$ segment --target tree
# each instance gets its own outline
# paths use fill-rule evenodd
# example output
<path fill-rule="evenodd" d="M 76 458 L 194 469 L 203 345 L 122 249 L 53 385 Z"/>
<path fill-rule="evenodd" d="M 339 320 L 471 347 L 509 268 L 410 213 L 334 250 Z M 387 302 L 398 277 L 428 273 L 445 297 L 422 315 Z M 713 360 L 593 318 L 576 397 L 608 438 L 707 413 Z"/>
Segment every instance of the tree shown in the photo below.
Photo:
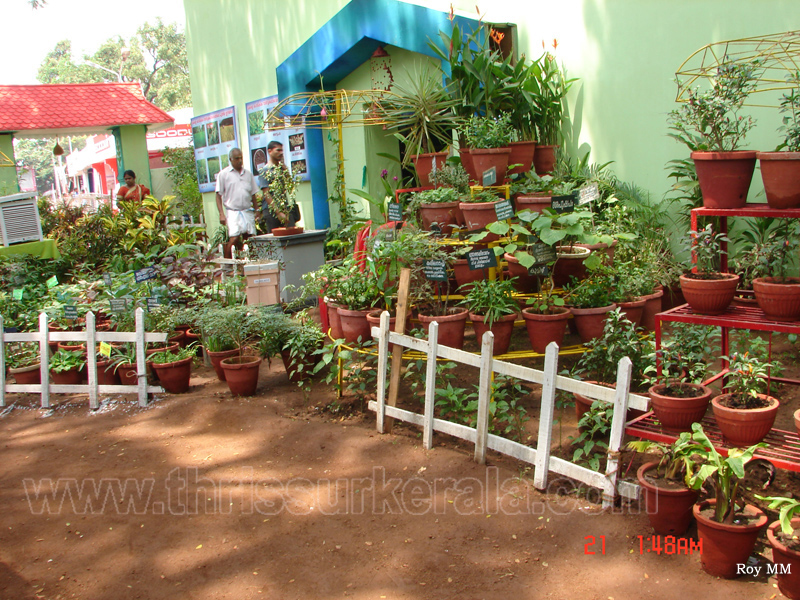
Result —
<path fill-rule="evenodd" d="M 167 177 L 173 182 L 173 190 L 180 203 L 179 208 L 182 213 L 189 214 L 197 219 L 203 211 L 203 201 L 198 185 L 197 174 L 193 146 L 185 148 L 165 148 L 163 152 L 163 161 L 171 167 L 167 171 Z"/>

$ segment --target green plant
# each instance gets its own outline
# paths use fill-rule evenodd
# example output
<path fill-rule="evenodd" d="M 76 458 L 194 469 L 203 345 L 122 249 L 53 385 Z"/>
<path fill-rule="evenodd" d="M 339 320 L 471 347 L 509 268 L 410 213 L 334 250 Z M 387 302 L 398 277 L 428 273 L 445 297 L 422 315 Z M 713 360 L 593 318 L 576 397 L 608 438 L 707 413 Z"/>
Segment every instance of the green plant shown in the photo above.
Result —
<path fill-rule="evenodd" d="M 60 349 L 50 357 L 49 367 L 52 372 L 59 373 L 75 369 L 79 369 L 83 367 L 86 362 L 84 353 L 80 351 L 69 351 Z"/>
<path fill-rule="evenodd" d="M 784 115 L 778 131 L 783 133 L 784 137 L 784 141 L 777 147 L 780 150 L 784 149 L 795 152 L 800 151 L 800 71 L 795 71 L 786 76 L 786 82 L 792 86 L 790 93 L 782 95 L 780 112 Z"/>
<path fill-rule="evenodd" d="M 323 347 L 326 336 L 319 324 L 312 320 L 306 315 L 301 315 L 292 324 L 288 330 L 282 349 L 289 352 L 289 357 L 295 371 L 303 374 L 316 365 L 308 359 Z M 301 388 L 307 378 L 303 377 L 299 384 Z"/>
<path fill-rule="evenodd" d="M 645 385 L 662 385 L 667 386 L 663 393 L 669 396 L 679 396 L 679 386 L 673 384 L 688 382 L 698 384 L 704 380 L 719 337 L 719 328 L 713 327 L 673 322 L 668 337 L 662 340 L 660 351 L 653 350 L 648 364 L 643 371 Z M 655 363 L 657 354 L 661 365 L 661 376 L 658 375 Z"/>
<path fill-rule="evenodd" d="M 266 307 L 240 306 L 242 305 L 224 307 L 209 305 L 199 309 L 196 320 L 199 327 L 204 348 L 209 351 L 217 351 L 238 348 L 240 357 L 247 343 L 251 342 L 259 333 L 259 324 Z"/>
<path fill-rule="evenodd" d="M 130 364 L 134 365 L 137 364 L 137 360 L 136 345 L 133 343 L 124 343 L 120 346 L 112 346 L 112 350 L 110 359 L 115 371 L 122 365 Z"/>
<path fill-rule="evenodd" d="M 717 522 L 732 524 L 739 510 L 744 503 L 739 499 L 739 486 L 745 475 L 745 466 L 752 458 L 758 448 L 767 447 L 763 442 L 745 449 L 731 448 L 724 458 L 716 449 L 705 433 L 701 424 L 692 423 L 692 439 L 695 444 L 689 450 L 700 458 L 687 475 L 687 484 L 691 489 L 699 490 L 707 480 L 713 484 L 716 501 L 714 509 L 714 518 Z"/>
<path fill-rule="evenodd" d="M 431 172 L 429 179 L 432 185 L 440 187 L 454 188 L 459 195 L 463 195 L 469 193 L 469 176 L 463 167 L 460 163 L 453 164 L 448 161 L 445 165 Z"/>
<path fill-rule="evenodd" d="M 461 200 L 461 196 L 455 188 L 449 187 L 440 187 L 434 189 L 413 193 L 406 207 L 406 212 L 412 219 L 416 219 L 416 215 L 423 204 L 435 204 L 451 202 L 457 202 Z"/>
<path fill-rule="evenodd" d="M 647 453 L 654 449 L 660 456 L 656 471 L 663 479 L 685 481 L 686 477 L 694 468 L 694 461 L 692 457 L 694 453 L 694 445 L 691 434 L 687 432 L 681 432 L 678 437 L 670 444 L 661 443 L 647 440 L 630 441 L 627 445 L 628 449 L 635 452 Z"/>
<path fill-rule="evenodd" d="M 772 510 L 779 509 L 779 520 L 782 532 L 788 536 L 793 535 L 795 530 L 791 522 L 795 517 L 800 516 L 800 501 L 793 498 L 772 496 L 773 497 L 767 497 L 755 494 L 755 496 L 758 500 L 768 502 L 768 508 Z"/>
<path fill-rule="evenodd" d="M 720 256 L 726 252 L 722 250 L 722 242 L 729 242 L 728 237 L 721 233 L 715 233 L 711 224 L 696 232 L 690 230 L 685 237 L 684 246 L 692 252 L 696 262 L 688 266 L 696 266 L 696 278 L 716 279 L 716 274 L 719 270 L 719 264 Z"/>
<path fill-rule="evenodd" d="M 490 327 L 503 316 L 518 312 L 518 306 L 514 297 L 515 289 L 512 280 L 491 280 L 487 279 L 474 282 L 472 287 L 460 303 L 466 306 L 470 312 L 483 316 L 485 324 Z"/>
<path fill-rule="evenodd" d="M 197 349 L 193 343 L 183 348 L 179 348 L 175 350 L 160 352 L 155 352 L 148 357 L 148 360 L 156 364 L 167 364 L 190 358 L 196 357 Z"/>
<path fill-rule="evenodd" d="M 571 445 L 576 446 L 572 460 L 577 463 L 582 463 L 598 473 L 601 469 L 601 463 L 605 459 L 608 448 L 607 440 L 610 435 L 614 409 L 612 404 L 596 400 L 592 404 L 589 410 L 579 420 L 580 435 L 571 441 Z"/>
<path fill-rule="evenodd" d="M 473 114 L 463 128 L 463 135 L 468 148 L 501 148 L 509 145 L 513 135 L 513 131 L 510 121 L 510 115 L 506 114 L 496 117 L 481 117 Z"/>
<path fill-rule="evenodd" d="M 168 177 L 172 182 L 178 201 L 177 207 L 182 213 L 191 215 L 195 220 L 199 219 L 203 211 L 202 195 L 199 191 L 197 177 L 197 169 L 195 161 L 193 143 L 189 147 L 175 148 L 163 148 L 163 161 L 170 166 L 166 173 Z"/>
<path fill-rule="evenodd" d="M 271 200 L 268 204 L 268 208 L 272 215 L 283 223 L 287 222 L 289 214 L 296 205 L 297 186 L 300 180 L 300 174 L 291 172 L 283 163 L 275 165 L 269 163 L 261 170 L 260 174 L 267 184 L 267 191 Z"/>
<path fill-rule="evenodd" d="M 572 282 L 564 286 L 564 293 L 565 301 L 571 306 L 579 308 L 597 308 L 607 306 L 613 303 L 613 281 L 609 274 L 600 271 L 592 272 L 583 280 L 577 281 L 573 278 Z"/>
<path fill-rule="evenodd" d="M 758 60 L 746 63 L 726 62 L 719 66 L 710 82 L 711 88 L 701 93 L 698 89 L 687 89 L 688 99 L 681 107 L 670 112 L 669 121 L 672 132 L 670 136 L 688 146 L 691 150 L 725 152 L 737 150 L 743 142 L 746 135 L 755 123 L 751 115 L 739 115 L 740 111 L 747 97 L 755 88 L 762 66 Z"/>
<path fill-rule="evenodd" d="M 554 56 L 547 52 L 536 61 L 538 68 L 534 69 L 535 83 L 532 87 L 531 93 L 533 101 L 538 108 L 536 114 L 536 126 L 538 133 L 538 144 L 561 144 L 562 134 L 561 129 L 564 113 L 564 103 L 569 90 L 576 79 L 568 79 L 558 65 Z"/>
<path fill-rule="evenodd" d="M 8 343 L 6 352 L 5 361 L 7 367 L 11 369 L 28 367 L 40 363 L 39 344 L 35 342 L 15 342 L 13 343 Z"/>
<path fill-rule="evenodd" d="M 729 357 L 722 357 L 729 362 L 729 367 L 724 376 L 726 390 L 731 394 L 730 405 L 737 408 L 754 408 L 764 406 L 763 401 L 759 398 L 759 394 L 763 394 L 766 390 L 769 373 L 772 364 L 764 362 L 746 352 L 742 354 L 734 353 Z"/>
<path fill-rule="evenodd" d="M 491 399 L 489 409 L 491 419 L 490 428 L 498 434 L 504 434 L 519 442 L 524 443 L 525 433 L 525 424 L 530 420 L 525 409 L 520 403 L 521 398 L 530 392 L 519 383 L 515 378 L 499 376 L 492 383 Z"/>

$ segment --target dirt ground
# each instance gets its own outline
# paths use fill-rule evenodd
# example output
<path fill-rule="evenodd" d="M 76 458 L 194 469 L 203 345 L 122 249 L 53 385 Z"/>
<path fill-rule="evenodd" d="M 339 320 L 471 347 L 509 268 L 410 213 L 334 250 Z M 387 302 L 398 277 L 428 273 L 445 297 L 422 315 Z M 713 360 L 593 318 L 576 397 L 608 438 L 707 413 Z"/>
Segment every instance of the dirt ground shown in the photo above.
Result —
<path fill-rule="evenodd" d="M 637 505 L 601 511 L 595 494 L 564 480 L 552 481 L 546 494 L 534 490 L 529 467 L 492 453 L 486 467 L 472 462 L 472 447 L 438 434 L 432 451 L 422 449 L 419 429 L 399 424 L 389 435 L 376 434 L 374 414 L 355 411 L 334 414 L 323 409 L 335 398 L 331 387 L 316 382 L 307 400 L 287 379 L 282 364 L 263 365 L 258 396 L 234 399 L 209 368 L 197 367 L 189 394 L 159 396 L 146 408 L 139 408 L 133 396 L 108 397 L 98 412 L 89 411 L 86 396 L 54 396 L 56 404 L 49 412 L 38 408 L 38 395 L 8 395 L 11 406 L 0 413 L 3 458 L 0 468 L 0 600 L 76 598 L 114 600 L 122 598 L 299 599 L 346 597 L 357 599 L 503 599 L 576 598 L 598 600 L 640 598 L 766 599 L 780 597 L 774 578 L 745 576 L 727 582 L 701 572 L 699 554 L 663 555 L 640 551 L 639 536 L 653 533 Z M 795 479 L 781 472 L 770 493 L 797 487 Z M 794 391 L 778 425 L 788 427 L 797 400 Z M 632 477 L 635 465 L 625 460 L 626 475 Z M 574 432 L 574 417 L 563 425 Z"/>

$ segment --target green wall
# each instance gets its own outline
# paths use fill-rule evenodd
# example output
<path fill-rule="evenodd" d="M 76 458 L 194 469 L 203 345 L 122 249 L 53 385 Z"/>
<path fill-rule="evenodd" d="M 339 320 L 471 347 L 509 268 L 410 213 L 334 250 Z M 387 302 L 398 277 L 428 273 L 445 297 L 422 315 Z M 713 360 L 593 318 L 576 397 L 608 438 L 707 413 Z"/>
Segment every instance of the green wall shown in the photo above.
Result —
<path fill-rule="evenodd" d="M 132 170 L 136 175 L 137 184 L 143 184 L 152 191 L 153 187 L 149 164 L 149 157 L 146 140 L 146 127 L 142 125 L 119 126 L 120 149 L 122 154 L 121 167 L 118 174 L 118 181 L 125 186 L 123 175 L 125 170 Z"/>
<path fill-rule="evenodd" d="M 685 157 L 688 150 L 667 136 L 666 114 L 675 107 L 674 73 L 687 57 L 702 46 L 712 42 L 800 29 L 800 14 L 793 0 L 562 0 L 558 2 L 499 0 L 479 5 L 486 21 L 518 24 L 519 52 L 536 58 L 557 39 L 556 57 L 571 77 L 579 78 L 568 98 L 572 124 L 568 146 L 571 153 L 590 151 L 592 163 L 614 162 L 612 169 L 621 179 L 634 182 L 660 198 L 670 186 L 664 166 L 668 160 Z M 239 134 L 244 138 L 244 103 L 276 92 L 275 67 L 341 8 L 345 0 L 301 0 L 281 5 L 280 12 L 267 10 L 261 0 L 184 0 L 194 109 L 197 114 L 235 104 L 239 112 Z M 361 171 L 366 164 L 368 176 L 374 171 L 372 149 L 368 160 L 364 142 L 375 139 L 375 133 L 346 131 L 347 187 L 361 187 Z M 755 109 L 758 125 L 749 137 L 749 149 L 773 149 L 778 143 L 776 129 L 781 122 L 776 110 Z M 370 81 L 364 64 L 340 85 L 360 86 Z M 475 17 L 475 0 L 453 0 L 454 8 L 466 16 Z M 440 0 L 418 0 L 417 4 L 447 11 L 451 2 Z M 759 193 L 760 183 L 757 173 L 751 193 L 751 200 Z M 367 189 L 376 190 L 375 182 L 368 177 Z"/>
<path fill-rule="evenodd" d="M 6 160 L 0 155 L 0 196 L 19 193 L 19 187 L 15 165 L 6 166 Z M 15 159 L 13 147 L 13 135 L 9 134 L 0 134 L 0 149 L 8 158 L 13 163 L 15 163 Z"/>

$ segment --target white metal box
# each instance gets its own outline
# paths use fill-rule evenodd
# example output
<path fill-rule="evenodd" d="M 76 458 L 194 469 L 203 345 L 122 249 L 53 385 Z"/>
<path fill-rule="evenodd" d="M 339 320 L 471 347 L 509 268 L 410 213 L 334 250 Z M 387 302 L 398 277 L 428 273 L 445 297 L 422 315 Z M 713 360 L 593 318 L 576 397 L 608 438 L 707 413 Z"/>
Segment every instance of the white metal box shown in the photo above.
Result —
<path fill-rule="evenodd" d="M 3 246 L 8 246 L 17 243 L 42 240 L 42 231 L 35 192 L 28 192 L 0 197 L 0 233 L 2 237 Z"/>

